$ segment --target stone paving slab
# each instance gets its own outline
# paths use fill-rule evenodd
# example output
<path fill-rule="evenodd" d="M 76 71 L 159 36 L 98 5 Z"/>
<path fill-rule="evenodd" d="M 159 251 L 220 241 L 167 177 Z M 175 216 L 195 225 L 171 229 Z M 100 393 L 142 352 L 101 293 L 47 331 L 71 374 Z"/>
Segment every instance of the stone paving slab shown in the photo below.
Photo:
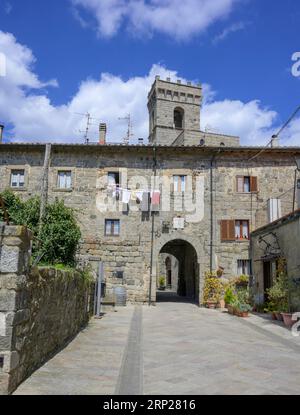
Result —
<path fill-rule="evenodd" d="M 94 320 L 63 350 L 36 372 L 18 388 L 15 394 L 43 394 L 47 395 L 90 394 L 99 394 L 112 395 L 116 394 L 177 395 L 201 394 L 205 395 L 230 394 L 260 395 L 287 394 L 300 394 L 300 338 L 294 338 L 283 325 L 274 323 L 264 316 L 252 315 L 247 320 L 230 315 L 224 311 L 199 308 L 190 302 L 160 302 L 154 307 L 128 306 L 115 313 L 109 313 L 101 320 Z"/>
<path fill-rule="evenodd" d="M 299 352 L 289 332 L 285 329 L 283 338 L 259 326 L 264 324 L 259 321 L 247 323 L 242 319 L 214 310 L 200 309 L 192 304 L 180 304 L 170 303 L 160 303 L 155 307 L 144 310 L 143 330 L 144 334 L 143 350 L 144 360 L 144 394 L 151 394 L 285 394 L 290 393 L 299 395 L 300 369 Z"/>
<path fill-rule="evenodd" d="M 107 313 L 102 319 L 92 319 L 89 325 L 65 348 L 34 373 L 15 391 L 14 395 L 71 395 L 114 394 L 119 375 L 119 371 L 128 339 L 130 324 L 134 310 L 134 306 L 129 306 L 125 308 L 118 308 L 116 312 Z"/>

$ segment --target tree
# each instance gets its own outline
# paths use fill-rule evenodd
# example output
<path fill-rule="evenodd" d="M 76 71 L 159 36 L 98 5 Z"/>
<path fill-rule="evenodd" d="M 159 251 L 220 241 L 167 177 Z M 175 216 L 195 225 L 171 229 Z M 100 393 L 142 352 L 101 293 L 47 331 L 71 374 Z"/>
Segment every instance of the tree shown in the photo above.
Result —
<path fill-rule="evenodd" d="M 40 257 L 43 262 L 50 264 L 61 263 L 67 265 L 74 265 L 76 252 L 81 236 L 80 229 L 76 221 L 74 209 L 65 206 L 63 201 L 55 200 L 54 204 L 48 204 L 46 208 L 40 233 L 39 231 L 40 197 L 35 197 L 31 198 L 26 201 L 22 200 L 11 191 L 5 191 L 0 195 L 3 197 L 11 222 L 16 225 L 25 225 L 32 231 L 35 238 L 33 242 L 33 257 Z M 3 220 L 3 213 L 0 209 L 0 220 Z M 39 244 L 36 238 L 39 233 Z"/>

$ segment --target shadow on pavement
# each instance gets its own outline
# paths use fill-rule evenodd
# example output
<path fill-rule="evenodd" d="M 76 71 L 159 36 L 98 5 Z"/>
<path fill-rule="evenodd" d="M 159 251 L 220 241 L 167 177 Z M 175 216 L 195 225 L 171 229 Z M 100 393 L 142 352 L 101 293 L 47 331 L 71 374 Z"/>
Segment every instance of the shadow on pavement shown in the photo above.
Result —
<path fill-rule="evenodd" d="M 182 303 L 186 303 L 197 304 L 194 298 L 185 297 L 183 296 L 179 296 L 176 292 L 170 291 L 157 291 L 156 301 L 157 303 L 166 302 Z"/>

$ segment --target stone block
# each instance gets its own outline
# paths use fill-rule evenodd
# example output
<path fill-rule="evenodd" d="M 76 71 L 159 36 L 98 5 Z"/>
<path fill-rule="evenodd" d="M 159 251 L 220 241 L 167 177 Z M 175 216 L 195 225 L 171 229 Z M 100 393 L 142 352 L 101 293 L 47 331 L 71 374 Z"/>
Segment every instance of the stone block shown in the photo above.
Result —
<path fill-rule="evenodd" d="M 5 373 L 10 373 L 18 367 L 20 359 L 19 358 L 19 353 L 15 351 L 9 351 L 11 352 L 6 352 L 2 353 L 2 356 L 4 356 L 4 360 L 3 371 Z"/>
<path fill-rule="evenodd" d="M 16 309 L 17 303 L 17 292 L 12 290 L 7 290 L 4 289 L 0 290 L 0 312 L 10 311 L 14 311 Z"/>
<path fill-rule="evenodd" d="M 10 375 L 6 373 L 2 372 L 1 374 L 0 372 L 0 395 L 8 395 L 9 393 L 9 387 Z M 1 357 L 1 353 L 0 355 Z"/>
<path fill-rule="evenodd" d="M 0 273 L 18 273 L 19 271 L 19 265 L 20 249 L 17 247 L 11 247 L 4 245 L 3 245 L 0 252 Z"/>

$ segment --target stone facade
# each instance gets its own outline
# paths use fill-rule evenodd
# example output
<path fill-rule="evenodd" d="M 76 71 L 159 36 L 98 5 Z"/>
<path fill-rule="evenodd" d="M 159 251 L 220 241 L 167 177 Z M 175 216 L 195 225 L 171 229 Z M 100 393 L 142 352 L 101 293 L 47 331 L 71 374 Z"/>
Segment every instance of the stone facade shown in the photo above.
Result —
<path fill-rule="evenodd" d="M 79 255 L 85 257 L 100 257 L 104 262 L 106 287 L 108 293 L 121 284 L 126 287 L 129 301 L 138 302 L 155 301 L 160 253 L 174 255 L 180 263 L 178 269 L 178 285 L 183 292 L 190 293 L 200 305 L 204 273 L 219 266 L 224 267 L 224 277 L 236 276 L 249 262 L 249 237 L 250 232 L 268 223 L 268 200 L 279 198 L 283 215 L 292 211 L 295 164 L 295 158 L 300 157 L 300 148 L 268 148 L 261 152 L 261 148 L 237 146 L 239 142 L 238 138 L 203 132 L 199 130 L 200 116 L 201 88 L 156 80 L 149 95 L 150 131 L 150 145 L 120 145 L 114 144 L 100 145 L 52 145 L 48 195 L 50 202 L 57 198 L 63 199 L 68 206 L 75 208 L 82 233 L 82 238 Z M 40 144 L 1 144 L 0 149 L 0 191 L 11 187 L 12 170 L 24 170 L 24 186 L 12 189 L 22 197 L 27 198 L 40 193 L 45 146 Z M 160 190 L 162 199 L 158 212 L 143 212 L 136 199 L 130 201 L 128 205 L 111 197 L 108 187 L 108 177 L 109 173 L 118 173 L 121 188 L 131 190 Z M 171 101 L 185 95 L 184 108 L 183 129 L 175 129 L 174 124 L 174 111 L 180 104 Z M 105 231 L 106 220 L 119 220 L 120 229 L 119 235 L 107 235 Z M 206 133 L 206 142 L 202 145 L 194 145 L 183 140 L 198 128 L 198 138 Z M 65 170 L 71 174 L 71 186 L 63 189 L 58 187 L 58 174 Z M 175 175 L 179 181 L 186 176 L 186 189 L 176 189 L 174 185 Z M 235 228 L 239 226 L 238 232 L 244 233 L 244 226 L 248 227 L 246 236 L 236 237 Z M 228 227 L 230 235 L 224 236 L 224 230 Z M 180 110 L 175 121 L 180 121 Z M 156 94 L 166 94 L 164 99 Z M 166 191 L 165 182 L 169 183 Z"/>
<path fill-rule="evenodd" d="M 92 305 L 91 296 L 91 283 L 83 279 L 80 273 L 44 268 L 30 270 L 28 266 L 30 257 L 30 247 L 31 233 L 22 227 L 1 225 L 0 230 L 0 395 L 10 393 L 54 352 L 63 345 L 83 327 L 88 320 Z"/>
<path fill-rule="evenodd" d="M 149 295 L 151 254 L 152 251 L 152 300 L 155 300 L 155 292 L 158 257 L 161 251 L 168 242 L 178 240 L 193 246 L 197 255 L 197 265 L 199 269 L 199 294 L 204 273 L 212 264 L 213 268 L 222 266 L 227 277 L 237 275 L 237 260 L 249 260 L 249 243 L 248 239 L 235 241 L 221 241 L 221 220 L 239 219 L 249 221 L 250 230 L 254 230 L 268 222 L 267 199 L 280 197 L 283 215 L 292 211 L 294 172 L 294 152 L 300 153 L 300 149 L 268 149 L 261 156 L 249 161 L 259 149 L 251 148 L 232 149 L 228 148 L 156 147 L 157 174 L 172 179 L 172 175 L 186 175 L 192 178 L 195 193 L 195 182 L 198 177 L 203 183 L 203 195 L 204 205 L 198 221 L 194 222 L 185 221 L 184 229 L 174 229 L 173 218 L 179 216 L 186 218 L 190 213 L 180 208 L 181 194 L 170 193 L 171 210 L 154 213 L 154 241 L 152 246 L 152 214 L 144 215 L 136 201 L 130 201 L 129 208 L 123 211 L 124 205 L 118 201 L 120 211 L 106 212 L 99 210 L 98 198 L 108 194 L 104 184 L 109 171 L 119 171 L 121 175 L 122 187 L 135 188 L 136 177 L 150 185 L 150 178 L 153 174 L 153 146 L 114 146 L 54 145 L 52 149 L 51 164 L 49 172 L 49 202 L 53 201 L 57 197 L 64 200 L 67 205 L 76 209 L 77 216 L 83 235 L 80 254 L 87 257 L 94 256 L 101 257 L 105 264 L 105 275 L 108 291 L 119 285 L 126 285 L 129 301 L 147 301 Z M 11 168 L 25 169 L 25 187 L 14 191 L 22 197 L 26 198 L 40 193 L 43 160 L 45 148 L 41 145 L 2 144 L 0 148 L 0 191 L 10 187 Z M 257 192 L 238 193 L 236 187 L 236 176 L 255 176 L 259 179 Z M 59 170 L 70 170 L 72 174 L 72 188 L 63 190 L 57 188 L 57 175 Z M 105 219 L 120 219 L 120 236 L 105 236 Z M 118 278 L 118 271 L 123 272 L 123 279 Z M 167 233 L 164 225 L 168 224 Z"/>
<path fill-rule="evenodd" d="M 290 303 L 292 311 L 299 311 L 300 307 L 300 258 L 299 254 L 300 238 L 300 209 L 284 217 L 253 232 L 251 236 L 251 255 L 253 266 L 253 286 L 256 304 L 264 303 L 266 299 L 265 291 L 273 282 L 276 275 L 276 262 L 280 257 L 286 259 L 287 273 L 290 283 Z"/>

